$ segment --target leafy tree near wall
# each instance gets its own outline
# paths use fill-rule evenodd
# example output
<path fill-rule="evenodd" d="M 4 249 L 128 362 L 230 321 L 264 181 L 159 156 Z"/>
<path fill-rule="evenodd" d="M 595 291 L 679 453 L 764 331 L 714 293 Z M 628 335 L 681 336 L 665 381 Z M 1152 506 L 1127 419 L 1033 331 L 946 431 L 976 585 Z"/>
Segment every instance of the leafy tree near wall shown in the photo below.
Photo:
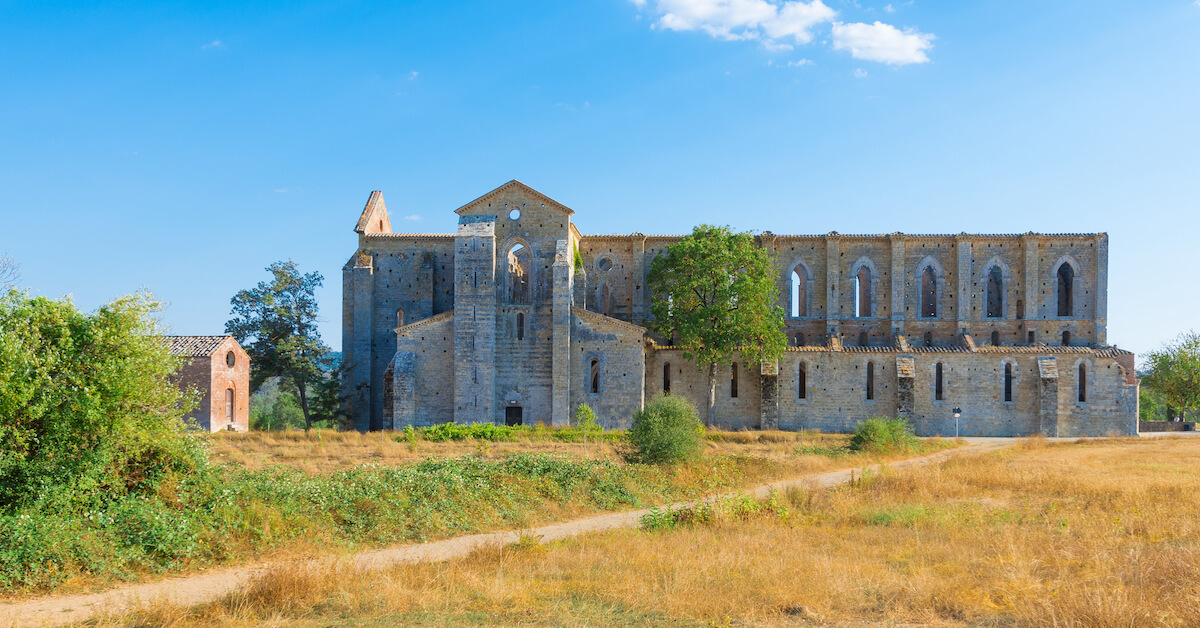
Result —
<path fill-rule="evenodd" d="M 705 424 L 711 426 L 715 419 L 716 371 L 718 364 L 730 364 L 735 350 L 749 363 L 776 360 L 787 345 L 783 329 L 783 310 L 778 306 L 772 261 L 766 251 L 756 246 L 752 234 L 732 232 L 728 227 L 700 225 L 692 233 L 671 246 L 651 263 L 649 281 L 653 296 L 651 310 L 654 317 L 652 329 L 662 335 L 675 338 L 683 348 L 685 358 L 709 366 L 709 392 Z"/>
<path fill-rule="evenodd" d="M 318 306 L 314 292 L 323 282 L 323 276 L 316 271 L 302 275 L 293 261 L 275 262 L 266 269 L 273 276 L 270 281 L 260 282 L 256 288 L 239 291 L 231 301 L 233 318 L 227 322 L 225 330 L 239 341 L 250 356 L 252 366 L 251 385 L 255 390 L 271 377 L 280 377 L 285 385 L 295 391 L 303 414 L 306 432 L 311 429 L 313 420 L 332 419 L 337 407 L 337 384 L 323 374 L 331 365 L 331 350 L 322 341 L 316 326 L 318 319 Z M 316 388 L 317 395 L 310 397 L 310 389 Z"/>
<path fill-rule="evenodd" d="M 1161 348 L 1146 355 L 1147 374 L 1142 380 L 1143 385 L 1161 396 L 1168 406 L 1185 414 L 1200 409 L 1200 335 L 1194 330 L 1181 335 Z"/>

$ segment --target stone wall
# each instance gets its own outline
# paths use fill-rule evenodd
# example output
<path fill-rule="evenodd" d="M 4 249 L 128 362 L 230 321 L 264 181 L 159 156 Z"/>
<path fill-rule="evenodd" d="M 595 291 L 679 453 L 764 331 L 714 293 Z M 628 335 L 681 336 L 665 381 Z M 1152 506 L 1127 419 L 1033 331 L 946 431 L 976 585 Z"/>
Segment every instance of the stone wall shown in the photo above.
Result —
<path fill-rule="evenodd" d="M 631 424 L 633 413 L 643 407 L 645 383 L 645 353 L 643 345 L 644 329 L 630 324 L 576 308 L 572 310 L 571 349 L 571 395 L 570 410 L 572 415 L 581 403 L 588 403 L 596 413 L 600 424 L 608 428 L 625 428 Z M 592 389 L 592 361 L 595 360 L 599 378 L 596 393 Z"/>

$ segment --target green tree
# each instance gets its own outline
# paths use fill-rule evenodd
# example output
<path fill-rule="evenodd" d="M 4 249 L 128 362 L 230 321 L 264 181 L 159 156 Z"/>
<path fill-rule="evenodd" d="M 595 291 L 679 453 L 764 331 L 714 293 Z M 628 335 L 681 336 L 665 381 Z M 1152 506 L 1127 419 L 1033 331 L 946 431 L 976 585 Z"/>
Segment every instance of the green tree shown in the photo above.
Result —
<path fill-rule="evenodd" d="M 677 395 L 656 397 L 650 400 L 643 409 L 636 412 L 628 435 L 628 449 L 623 453 L 627 461 L 646 464 L 670 464 L 693 458 L 700 452 L 704 430 L 691 403 Z"/>
<path fill-rule="evenodd" d="M 231 301 L 233 318 L 227 322 L 225 330 L 239 341 L 250 356 L 252 365 L 251 384 L 255 390 L 271 377 L 280 377 L 286 386 L 293 388 L 299 400 L 306 432 L 311 429 L 313 421 L 328 417 L 317 415 L 314 420 L 314 410 L 330 411 L 321 404 L 314 407 L 309 398 L 310 385 L 317 385 L 325 381 L 324 371 L 328 369 L 330 349 L 323 343 L 317 330 L 318 306 L 314 292 L 323 282 L 323 276 L 316 271 L 302 275 L 293 261 L 275 263 L 266 268 L 274 277 L 268 282 L 260 282 L 255 289 L 239 291 Z"/>
<path fill-rule="evenodd" d="M 714 420 L 717 364 L 730 364 L 735 350 L 749 363 L 776 360 L 787 345 L 783 331 L 783 310 L 778 306 L 772 261 L 766 251 L 756 246 L 753 236 L 748 233 L 734 233 L 727 227 L 700 225 L 691 234 L 672 245 L 651 263 L 649 282 L 653 295 L 651 310 L 654 317 L 652 329 L 662 335 L 675 338 L 683 348 L 685 358 L 709 366 L 709 391 L 705 424 L 711 426 Z"/>
<path fill-rule="evenodd" d="M 1146 355 L 1147 374 L 1142 380 L 1143 385 L 1160 395 L 1169 407 L 1176 409 L 1185 415 L 1190 412 L 1200 408 L 1200 334 L 1194 331 L 1189 331 Z"/>
<path fill-rule="evenodd" d="M 32 501 L 52 510 L 69 510 L 130 494 L 152 494 L 167 479 L 185 476 L 204 464 L 203 444 L 188 434 L 182 417 L 195 405 L 195 396 L 176 387 L 170 379 L 179 365 L 160 338 L 154 315 L 159 305 L 148 295 L 123 296 L 92 314 L 81 312 L 67 299 L 53 300 L 12 291 L 0 298 L 0 514 Z"/>

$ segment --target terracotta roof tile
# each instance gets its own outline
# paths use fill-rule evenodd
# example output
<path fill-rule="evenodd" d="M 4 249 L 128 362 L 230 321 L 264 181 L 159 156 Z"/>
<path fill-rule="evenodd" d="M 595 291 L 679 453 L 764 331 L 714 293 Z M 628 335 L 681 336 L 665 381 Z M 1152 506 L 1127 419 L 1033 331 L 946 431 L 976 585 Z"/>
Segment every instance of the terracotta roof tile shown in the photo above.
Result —
<path fill-rule="evenodd" d="M 207 357 L 215 353 L 227 339 L 233 339 L 228 334 L 219 336 L 161 336 L 162 340 L 167 346 L 171 354 L 180 357 Z"/>

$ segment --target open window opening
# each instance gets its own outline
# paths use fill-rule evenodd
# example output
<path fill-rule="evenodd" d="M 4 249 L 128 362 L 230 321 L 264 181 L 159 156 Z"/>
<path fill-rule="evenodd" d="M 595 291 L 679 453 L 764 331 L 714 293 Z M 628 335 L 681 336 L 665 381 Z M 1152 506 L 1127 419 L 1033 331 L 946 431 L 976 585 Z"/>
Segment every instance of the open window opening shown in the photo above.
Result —
<path fill-rule="evenodd" d="M 944 385 L 943 364 L 939 362 L 935 367 L 935 401 L 942 401 L 944 393 Z"/>
<path fill-rule="evenodd" d="M 522 304 L 529 303 L 531 259 L 529 248 L 519 243 L 510 248 L 507 254 L 507 268 L 509 295 L 509 302 Z"/>
<path fill-rule="evenodd" d="M 937 316 L 937 278 L 933 267 L 926 267 L 922 273 L 921 288 L 921 317 L 934 318 Z"/>
<path fill-rule="evenodd" d="M 1063 263 L 1059 268 L 1057 273 L 1058 295 L 1058 316 L 1073 316 L 1073 285 L 1075 273 L 1074 270 L 1069 263 Z"/>
<path fill-rule="evenodd" d="M 989 318 L 999 318 L 1003 317 L 1003 275 L 999 266 L 993 266 L 987 276 L 986 297 L 986 316 Z"/>
<path fill-rule="evenodd" d="M 868 362 L 866 369 L 866 400 L 874 400 L 874 391 L 875 386 L 874 373 L 874 362 Z"/>

